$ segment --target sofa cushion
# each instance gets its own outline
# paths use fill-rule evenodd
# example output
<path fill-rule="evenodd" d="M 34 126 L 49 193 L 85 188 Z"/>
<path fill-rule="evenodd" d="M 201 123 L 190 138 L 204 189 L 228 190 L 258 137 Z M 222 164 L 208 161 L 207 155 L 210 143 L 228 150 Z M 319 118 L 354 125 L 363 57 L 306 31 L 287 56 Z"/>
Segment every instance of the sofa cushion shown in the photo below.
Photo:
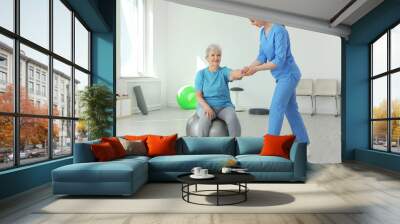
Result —
<path fill-rule="evenodd" d="M 295 139 L 295 135 L 282 135 L 284 136 L 266 134 L 264 137 L 264 144 L 262 149 L 261 150 L 260 155 L 265 156 L 278 156 L 283 157 L 287 159 L 291 159 L 290 158 L 289 156 L 291 147 Z"/>
<path fill-rule="evenodd" d="M 171 171 L 178 172 L 190 172 L 193 167 L 202 167 L 208 169 L 213 172 L 219 171 L 227 162 L 227 161 L 231 159 L 236 159 L 230 155 L 220 155 L 210 154 L 208 155 L 183 155 L 167 156 L 163 156 L 155 157 L 149 160 L 149 170 L 153 172 L 156 171 L 160 171 L 167 172 Z"/>
<path fill-rule="evenodd" d="M 237 142 L 236 155 L 253 154 L 259 154 L 263 146 L 263 138 L 261 137 L 237 137 L 236 140 Z"/>
<path fill-rule="evenodd" d="M 101 162 L 113 160 L 118 158 L 115 151 L 110 143 L 107 142 L 103 142 L 98 144 L 93 144 L 91 145 L 91 149 L 96 159 L 96 161 L 100 161 Z"/>
<path fill-rule="evenodd" d="M 247 168 L 249 172 L 292 172 L 293 170 L 293 163 L 289 160 L 281 157 L 273 156 L 248 155 L 239 155 L 235 157 L 238 161 L 241 168 Z"/>
<path fill-rule="evenodd" d="M 128 140 L 124 138 L 119 138 L 120 141 L 123 146 L 127 156 L 130 155 L 135 155 L 146 156 L 147 154 L 147 152 L 146 143 L 140 140 Z"/>
<path fill-rule="evenodd" d="M 104 162 L 78 163 L 67 165 L 56 169 L 52 171 L 53 177 L 53 181 L 62 182 L 128 182 L 132 181 L 132 177 L 134 173 L 143 172 L 143 175 L 147 175 L 147 163 L 139 159 L 132 159 L 130 160 L 119 160 Z"/>
<path fill-rule="evenodd" d="M 177 147 L 178 151 L 177 154 L 191 155 L 208 154 L 217 154 L 234 155 L 235 151 L 235 139 L 231 137 L 182 137 L 177 143 Z"/>
<path fill-rule="evenodd" d="M 102 143 L 104 142 L 108 142 L 112 147 L 114 151 L 117 158 L 121 158 L 126 156 L 127 154 L 123 146 L 117 137 L 104 137 L 102 138 L 101 139 Z"/>
<path fill-rule="evenodd" d="M 147 140 L 146 141 L 148 149 L 148 156 L 154 157 L 155 156 L 171 155 L 175 155 L 176 153 L 176 146 L 177 134 L 173 134 L 175 135 L 168 136 L 164 136 L 152 135 L 148 136 Z"/>

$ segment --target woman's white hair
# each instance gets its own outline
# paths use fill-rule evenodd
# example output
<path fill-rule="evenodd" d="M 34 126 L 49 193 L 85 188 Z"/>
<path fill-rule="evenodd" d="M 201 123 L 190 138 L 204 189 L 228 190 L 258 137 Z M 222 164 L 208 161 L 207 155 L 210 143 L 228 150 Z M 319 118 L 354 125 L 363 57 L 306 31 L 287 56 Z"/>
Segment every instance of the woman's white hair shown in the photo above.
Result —
<path fill-rule="evenodd" d="M 211 51 L 219 51 L 217 52 L 222 53 L 222 50 L 220 46 L 216 44 L 210 44 L 207 48 L 205 54 L 206 52 L 205 58 L 207 59 L 208 56 Z"/>

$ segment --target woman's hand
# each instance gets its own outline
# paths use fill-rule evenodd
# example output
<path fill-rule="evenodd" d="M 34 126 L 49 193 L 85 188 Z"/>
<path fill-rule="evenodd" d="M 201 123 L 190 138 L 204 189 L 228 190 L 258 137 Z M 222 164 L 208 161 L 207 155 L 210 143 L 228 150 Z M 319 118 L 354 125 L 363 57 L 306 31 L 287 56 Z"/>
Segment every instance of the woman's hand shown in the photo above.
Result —
<path fill-rule="evenodd" d="M 209 119 L 211 120 L 215 117 L 215 113 L 213 109 L 209 106 L 208 105 L 204 107 L 204 112 Z"/>
<path fill-rule="evenodd" d="M 241 73 L 244 77 L 247 72 L 248 72 L 249 68 L 250 67 L 246 66 L 241 69 Z"/>
<path fill-rule="evenodd" d="M 241 70 L 246 72 L 245 73 L 244 75 L 246 76 L 250 76 L 254 74 L 258 71 L 256 67 L 257 66 L 248 66 L 250 67 L 245 67 Z"/>

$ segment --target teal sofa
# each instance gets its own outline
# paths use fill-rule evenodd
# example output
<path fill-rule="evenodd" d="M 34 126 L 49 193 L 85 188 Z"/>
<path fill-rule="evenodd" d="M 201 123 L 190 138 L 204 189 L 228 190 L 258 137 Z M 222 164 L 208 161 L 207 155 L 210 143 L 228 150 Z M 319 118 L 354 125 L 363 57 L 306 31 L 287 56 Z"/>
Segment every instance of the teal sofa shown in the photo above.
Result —
<path fill-rule="evenodd" d="M 105 162 L 96 162 L 89 145 L 99 142 L 95 141 L 75 144 L 74 163 L 52 170 L 52 185 L 54 194 L 81 195 L 132 195 L 142 186 L 149 181 L 153 182 L 176 181 L 176 177 L 181 174 L 190 172 L 193 167 L 199 166 L 208 169 L 212 172 L 217 172 L 231 159 L 236 160 L 241 167 L 246 169 L 256 177 L 256 181 L 263 182 L 304 182 L 306 178 L 307 159 L 306 154 L 306 144 L 300 143 L 294 143 L 291 148 L 290 159 L 272 156 L 258 156 L 263 144 L 263 138 L 251 137 L 240 137 L 236 138 L 226 137 L 183 137 L 178 139 L 176 145 L 177 155 L 152 157 L 140 156 L 128 156 L 121 159 Z"/>

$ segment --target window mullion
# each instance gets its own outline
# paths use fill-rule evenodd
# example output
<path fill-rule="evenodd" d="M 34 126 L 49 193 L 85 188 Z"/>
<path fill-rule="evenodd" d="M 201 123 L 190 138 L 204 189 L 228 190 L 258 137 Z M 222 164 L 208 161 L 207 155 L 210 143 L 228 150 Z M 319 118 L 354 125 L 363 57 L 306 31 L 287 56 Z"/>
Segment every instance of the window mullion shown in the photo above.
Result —
<path fill-rule="evenodd" d="M 48 93 L 49 101 L 49 108 L 48 112 L 50 116 L 50 118 L 48 121 L 48 145 L 49 159 L 53 159 L 53 117 L 52 119 L 53 113 L 53 63 L 53 59 L 52 55 L 49 55 L 49 60 L 48 81 L 49 85 L 48 87 L 49 95 Z M 53 52 L 53 0 L 49 0 L 49 48 L 50 52 Z"/>
<path fill-rule="evenodd" d="M 19 103 L 20 99 L 20 42 L 18 38 L 14 38 L 14 69 L 13 67 L 14 74 L 14 113 L 19 115 L 20 111 L 20 107 Z M 19 153 L 20 145 L 20 118 L 14 115 L 14 132 L 13 136 L 14 140 L 14 166 L 20 166 L 20 157 Z M 14 29 L 16 34 L 19 35 L 20 31 L 20 0 L 14 0 Z"/>

